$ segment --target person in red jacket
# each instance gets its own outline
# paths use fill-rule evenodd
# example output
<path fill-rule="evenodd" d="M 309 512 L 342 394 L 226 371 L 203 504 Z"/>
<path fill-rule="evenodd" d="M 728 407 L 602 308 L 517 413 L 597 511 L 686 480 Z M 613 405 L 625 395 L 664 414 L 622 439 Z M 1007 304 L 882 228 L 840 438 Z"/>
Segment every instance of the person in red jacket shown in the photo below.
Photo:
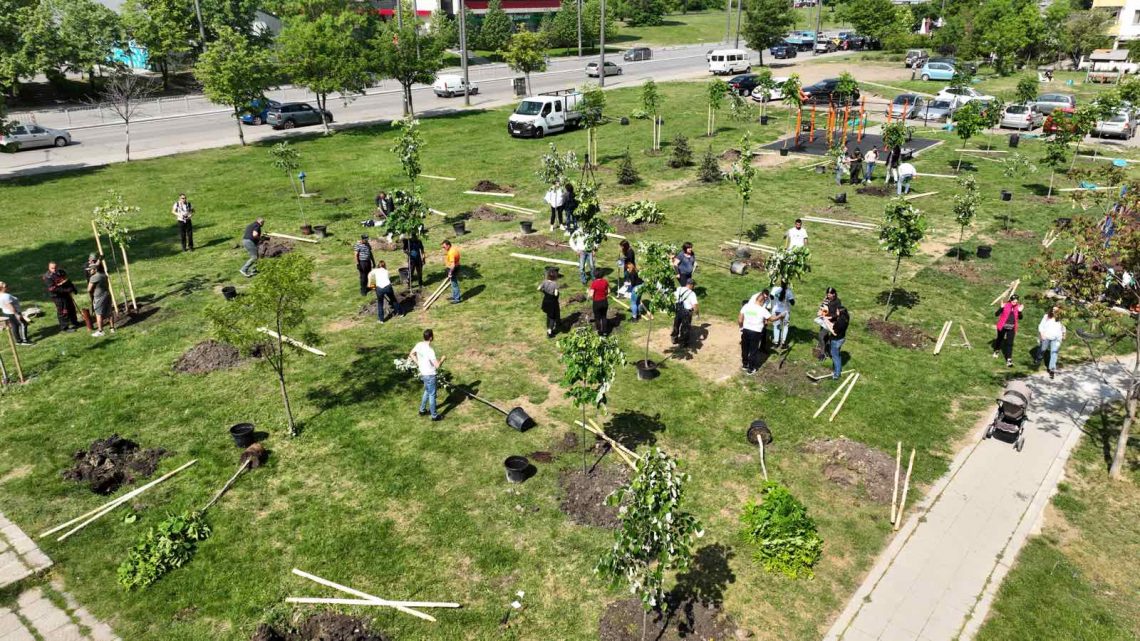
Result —
<path fill-rule="evenodd" d="M 993 357 L 998 358 L 999 349 L 1006 359 L 1006 367 L 1013 367 L 1012 356 L 1014 340 L 1018 327 L 1018 321 L 1023 315 L 1024 305 L 1020 304 L 1018 296 L 1014 293 L 1004 305 L 997 310 L 995 314 L 998 318 L 996 326 L 997 333 L 994 343 L 994 350 Z"/>
<path fill-rule="evenodd" d="M 592 311 L 594 323 L 598 334 L 603 336 L 607 334 L 608 298 L 609 292 L 609 285 L 605 278 L 599 276 L 589 283 L 588 288 L 592 303 Z"/>

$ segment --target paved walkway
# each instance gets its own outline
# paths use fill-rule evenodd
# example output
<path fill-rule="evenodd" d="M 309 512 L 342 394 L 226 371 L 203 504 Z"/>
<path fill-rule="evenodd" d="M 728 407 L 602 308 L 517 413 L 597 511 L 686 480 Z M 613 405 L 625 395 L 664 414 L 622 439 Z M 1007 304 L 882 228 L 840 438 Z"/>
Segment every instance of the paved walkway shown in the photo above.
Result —
<path fill-rule="evenodd" d="M 50 594 L 41 587 L 30 588 L 19 595 L 14 605 L 0 606 L 0 641 L 120 641 L 106 624 L 97 620 L 70 595 L 64 591 L 62 582 L 52 581 Z M 52 566 L 52 562 L 20 528 L 0 514 L 0 589 L 13 585 Z"/>
<path fill-rule="evenodd" d="M 979 441 L 960 452 L 947 475 L 938 481 L 925 501 L 909 511 L 909 517 L 826 636 L 825 641 L 971 641 L 984 620 L 999 586 L 1028 537 L 1039 527 L 1044 510 L 1060 479 L 1085 419 L 1101 403 L 1117 395 L 1102 383 L 1091 363 L 1076 368 L 1060 371 L 1053 382 L 1045 376 L 1033 376 L 1027 381 L 1033 393 L 1023 452 L 1017 453 L 1009 442 L 980 439 L 993 414 L 989 414 L 974 432 Z M 1124 370 L 1114 363 L 1101 365 L 1118 383 L 1126 379 Z"/>

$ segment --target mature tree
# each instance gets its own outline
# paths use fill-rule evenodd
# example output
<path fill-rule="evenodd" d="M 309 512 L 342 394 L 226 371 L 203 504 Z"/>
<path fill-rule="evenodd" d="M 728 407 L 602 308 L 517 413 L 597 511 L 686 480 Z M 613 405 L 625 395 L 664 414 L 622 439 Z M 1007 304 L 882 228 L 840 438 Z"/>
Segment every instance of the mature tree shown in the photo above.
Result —
<path fill-rule="evenodd" d="M 577 43 L 578 31 L 578 0 L 562 0 L 559 11 L 555 14 L 549 28 L 549 42 L 552 47 L 570 48 Z M 583 23 L 583 36 L 585 40 L 588 34 L 587 25 Z M 594 33 L 598 28 L 594 27 Z"/>
<path fill-rule="evenodd" d="M 103 98 L 109 108 L 124 124 L 125 146 L 125 158 L 129 163 L 130 157 L 130 124 L 137 114 L 143 102 L 154 93 L 154 87 L 150 80 L 142 76 L 129 72 L 118 72 L 109 79 L 106 85 Z"/>
<path fill-rule="evenodd" d="M 60 0 L 56 6 L 58 24 L 57 28 L 58 36 L 64 47 L 64 61 L 67 70 L 87 74 L 90 84 L 94 87 L 95 68 L 100 65 L 106 65 L 112 50 L 121 40 L 122 25 L 118 14 L 93 0 Z"/>
<path fill-rule="evenodd" d="M 782 41 L 795 23 L 795 17 L 788 2 L 781 0 L 752 0 L 746 4 L 745 21 L 741 33 L 748 47 L 759 52 L 759 64 L 763 67 L 763 53 L 772 46 Z"/>
<path fill-rule="evenodd" d="M 1111 41 L 1111 37 L 1105 34 L 1106 29 L 1113 19 L 1108 12 L 1097 9 L 1072 12 L 1066 21 L 1064 29 L 1066 52 L 1072 61 L 1074 66 L 1078 66 L 1083 58 L 1092 53 L 1094 49 L 1104 47 Z"/>
<path fill-rule="evenodd" d="M 1039 84 L 1037 78 L 1032 76 L 1025 76 L 1018 80 L 1015 92 L 1015 98 L 1018 103 L 1027 104 L 1036 100 L 1038 93 L 1038 88 Z"/>
<path fill-rule="evenodd" d="M 624 5 L 624 17 L 627 25 L 636 27 L 645 26 L 654 26 L 662 24 L 665 15 L 668 9 L 665 0 L 628 0 Z"/>
<path fill-rule="evenodd" d="M 902 258 L 914 256 L 926 231 L 926 220 L 924 214 L 903 198 L 894 198 L 886 205 L 879 235 L 880 243 L 884 249 L 896 258 L 891 284 L 891 288 L 887 298 L 887 318 L 892 311 L 891 302 L 896 286 L 898 273 Z"/>
<path fill-rule="evenodd" d="M 506 48 L 514 31 L 513 23 L 510 17 L 502 8 L 501 0 L 490 0 L 486 12 L 483 17 L 477 40 L 480 48 L 492 51 L 498 51 Z"/>
<path fill-rule="evenodd" d="M 206 308 L 206 314 L 218 338 L 246 351 L 256 346 L 261 346 L 263 361 L 276 373 L 291 437 L 298 434 L 286 384 L 286 344 L 284 337 L 303 327 L 306 320 L 305 303 L 317 292 L 313 280 L 314 262 L 308 257 L 299 253 L 291 253 L 262 263 L 252 285 L 236 300 L 222 301 Z M 268 334 L 266 328 L 274 333 Z"/>
<path fill-rule="evenodd" d="M 982 50 L 993 55 L 995 68 L 1001 76 L 1008 75 L 1012 70 L 1016 57 L 1032 43 L 1035 34 L 1041 31 L 1042 25 L 1040 14 L 1035 3 L 1031 4 L 1015 0 L 993 0 L 980 5 L 977 23 L 979 27 L 978 43 Z"/>
<path fill-rule="evenodd" d="M 373 69 L 381 76 L 394 79 L 402 86 L 405 117 L 415 115 L 411 88 L 416 84 L 430 84 L 434 82 L 437 71 L 443 66 L 443 44 L 431 35 L 420 34 L 414 26 L 406 26 L 402 29 L 390 22 L 376 36 L 372 42 L 374 56 Z"/>
<path fill-rule="evenodd" d="M 1133 75 L 1122 80 L 1118 85 L 1118 89 L 1121 99 L 1127 101 L 1133 105 L 1140 105 L 1140 77 Z"/>
<path fill-rule="evenodd" d="M 599 26 L 601 22 L 601 0 L 584 0 L 582 14 L 583 34 L 583 40 L 594 45 L 599 43 Z M 605 27 L 605 37 L 607 41 L 611 41 L 618 35 L 618 26 L 615 12 L 610 11 L 609 0 L 606 0 L 607 4 Z"/>
<path fill-rule="evenodd" d="M 149 60 L 157 66 L 162 76 L 162 90 L 168 89 L 170 68 L 178 57 L 192 51 L 192 42 L 198 38 L 196 17 L 191 3 L 180 0 L 127 0 L 123 8 L 122 18 L 128 33 L 138 44 L 147 48 Z"/>
<path fill-rule="evenodd" d="M 23 27 L 26 23 L 28 8 L 15 0 L 0 0 L 0 16 L 11 17 L 0 21 L 0 96 L 14 94 L 20 78 L 28 74 L 26 61 L 21 52 L 21 44 Z"/>
<path fill-rule="evenodd" d="M 444 48 L 454 48 L 458 46 L 459 42 L 459 27 L 456 19 L 450 16 L 441 8 L 438 8 L 431 14 L 429 34 L 438 41 L 439 41 Z M 468 24 L 470 24 L 470 14 L 468 14 Z"/>
<path fill-rule="evenodd" d="M 547 44 L 542 36 L 534 32 L 521 30 L 510 37 L 506 51 L 502 52 L 504 60 L 510 69 L 515 72 L 524 74 L 528 93 L 530 92 L 530 76 L 532 72 L 544 72 L 547 68 L 546 55 L 545 51 Z"/>
<path fill-rule="evenodd" d="M 218 38 L 210 43 L 195 67 L 195 76 L 202 85 L 206 97 L 213 102 L 232 107 L 241 145 L 246 145 L 241 118 L 274 82 L 276 73 L 267 50 L 253 43 L 229 27 L 221 27 L 218 32 Z"/>
<path fill-rule="evenodd" d="M 60 34 L 59 27 L 59 12 L 54 4 L 46 0 L 37 0 L 16 13 L 20 22 L 19 34 L 20 40 L 19 57 L 27 74 L 43 73 L 53 84 L 62 81 L 63 77 L 62 69 L 66 66 L 67 48 Z"/>
<path fill-rule="evenodd" d="M 900 33 L 908 33 L 912 19 L 911 10 L 893 4 L 890 0 L 850 0 L 840 5 L 837 12 L 840 19 L 851 26 L 861 35 L 884 41 Z"/>
<path fill-rule="evenodd" d="M 960 226 L 959 241 L 957 251 L 957 259 L 962 260 L 962 245 L 965 229 L 972 224 L 977 215 L 980 204 L 980 192 L 975 179 L 971 174 L 958 179 L 958 184 L 962 191 L 953 197 L 953 211 L 956 223 Z"/>
<path fill-rule="evenodd" d="M 326 110 L 329 93 L 339 93 L 346 102 L 352 94 L 362 94 L 370 82 L 367 51 L 365 47 L 366 17 L 346 7 L 311 18 L 296 16 L 283 20 L 283 29 L 278 38 L 279 58 L 291 80 L 315 93 L 318 108 Z M 329 133 L 328 119 L 322 119 L 325 131 Z"/>
<path fill-rule="evenodd" d="M 270 43 L 270 33 L 258 33 L 255 29 L 256 11 L 266 7 L 257 0 L 197 0 L 202 14 L 206 36 L 206 43 L 200 44 L 199 48 L 217 38 L 222 28 L 228 28 L 257 43 L 267 47 Z M 294 11 L 291 9 L 283 11 L 277 15 L 289 15 Z M 194 23 L 196 29 L 197 23 L 196 17 Z"/>
<path fill-rule="evenodd" d="M 954 112 L 953 119 L 955 131 L 962 142 L 962 150 L 963 152 L 969 139 L 978 134 L 985 125 L 977 102 L 971 101 L 962 106 Z M 962 156 L 961 150 L 955 171 L 960 171 Z"/>

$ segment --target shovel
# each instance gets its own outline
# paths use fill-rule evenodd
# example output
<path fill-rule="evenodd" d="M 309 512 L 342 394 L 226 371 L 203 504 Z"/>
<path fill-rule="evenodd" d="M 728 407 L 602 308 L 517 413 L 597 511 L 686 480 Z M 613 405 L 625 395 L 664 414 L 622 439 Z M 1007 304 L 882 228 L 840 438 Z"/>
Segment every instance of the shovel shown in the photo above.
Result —
<path fill-rule="evenodd" d="M 200 511 L 203 513 L 215 504 L 230 488 L 241 474 L 248 469 L 259 467 L 266 457 L 266 451 L 262 445 L 258 443 L 254 443 L 241 452 L 240 464 L 236 472 L 214 496 Z"/>
<path fill-rule="evenodd" d="M 458 386 L 452 385 L 450 388 L 458 391 L 473 399 L 499 412 L 505 416 L 507 425 L 516 430 L 522 432 L 534 424 L 533 419 L 520 407 L 515 407 L 508 412 L 488 401 Z"/>

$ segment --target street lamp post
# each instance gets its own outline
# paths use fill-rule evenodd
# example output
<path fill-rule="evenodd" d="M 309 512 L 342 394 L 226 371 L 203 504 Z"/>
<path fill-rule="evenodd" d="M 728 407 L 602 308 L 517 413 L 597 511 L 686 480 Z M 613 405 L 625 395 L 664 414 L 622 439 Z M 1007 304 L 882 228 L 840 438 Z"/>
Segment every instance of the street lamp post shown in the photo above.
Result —
<path fill-rule="evenodd" d="M 600 0 L 599 50 L 599 87 L 605 87 L 605 69 L 604 65 L 605 59 L 605 0 Z"/>
<path fill-rule="evenodd" d="M 583 39 L 582 16 L 583 5 L 581 0 L 577 0 L 577 8 L 576 12 L 577 16 L 577 26 L 578 48 L 578 56 L 580 59 L 583 55 Z"/>
<path fill-rule="evenodd" d="M 459 0 L 459 42 L 464 88 L 464 100 L 465 106 L 470 106 L 470 99 L 467 43 L 466 39 L 465 8 L 465 0 Z"/>

